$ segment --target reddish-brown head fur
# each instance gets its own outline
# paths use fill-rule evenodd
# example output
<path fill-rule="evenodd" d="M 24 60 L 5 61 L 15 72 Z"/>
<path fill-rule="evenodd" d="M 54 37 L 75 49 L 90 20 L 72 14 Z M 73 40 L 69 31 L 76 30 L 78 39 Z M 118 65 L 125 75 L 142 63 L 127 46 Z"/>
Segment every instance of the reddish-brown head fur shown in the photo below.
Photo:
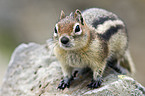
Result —
<path fill-rule="evenodd" d="M 70 36 L 73 31 L 73 27 L 76 22 L 75 22 L 73 17 L 71 16 L 66 16 L 66 17 L 62 19 L 57 23 L 58 25 L 58 34 L 61 36 L 63 34 L 69 35 Z"/>
<path fill-rule="evenodd" d="M 73 15 L 72 13 L 68 16 L 67 17 L 63 11 L 61 11 L 60 20 L 56 25 L 54 35 L 55 38 L 58 42 L 60 46 L 61 47 L 67 50 L 70 50 L 79 49 L 87 45 L 89 38 L 88 30 L 84 20 L 83 19 L 83 18 L 80 11 L 78 10 L 77 9 Z"/>

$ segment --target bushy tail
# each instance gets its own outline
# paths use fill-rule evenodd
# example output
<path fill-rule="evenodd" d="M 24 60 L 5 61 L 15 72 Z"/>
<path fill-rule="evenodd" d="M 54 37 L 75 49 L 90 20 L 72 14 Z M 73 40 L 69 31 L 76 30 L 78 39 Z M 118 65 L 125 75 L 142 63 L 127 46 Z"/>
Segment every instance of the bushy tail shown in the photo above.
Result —
<path fill-rule="evenodd" d="M 127 69 L 131 74 L 132 75 L 134 75 L 135 71 L 135 69 L 133 61 L 131 56 L 129 50 L 127 50 L 124 56 L 123 61 L 122 59 L 120 63 L 121 65 L 121 66 Z"/>

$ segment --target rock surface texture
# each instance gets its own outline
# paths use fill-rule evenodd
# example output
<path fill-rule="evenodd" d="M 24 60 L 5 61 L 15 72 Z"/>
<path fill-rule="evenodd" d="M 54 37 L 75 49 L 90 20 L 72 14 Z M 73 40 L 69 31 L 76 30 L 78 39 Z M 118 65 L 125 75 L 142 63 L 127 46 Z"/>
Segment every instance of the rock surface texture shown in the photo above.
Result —
<path fill-rule="evenodd" d="M 1 87 L 0 92 L 0 96 L 89 96 L 107 96 L 105 95 L 112 96 L 141 96 L 145 95 L 145 89 L 142 85 L 137 82 L 132 78 L 124 75 L 120 75 L 112 70 L 112 69 L 107 68 L 105 74 L 109 74 L 108 75 L 104 76 L 104 80 L 100 88 L 94 89 L 89 89 L 85 86 L 90 83 L 91 79 L 91 72 L 89 72 L 83 76 L 80 76 L 76 77 L 74 81 L 73 80 L 69 89 L 61 90 L 57 90 L 57 87 L 60 82 L 62 78 L 62 73 L 60 65 L 53 54 L 52 53 L 52 48 L 48 47 L 47 44 L 43 45 L 41 45 L 33 43 L 28 43 L 30 44 L 22 44 L 17 47 L 12 55 L 7 71 L 7 72 L 4 78 L 3 84 Z"/>

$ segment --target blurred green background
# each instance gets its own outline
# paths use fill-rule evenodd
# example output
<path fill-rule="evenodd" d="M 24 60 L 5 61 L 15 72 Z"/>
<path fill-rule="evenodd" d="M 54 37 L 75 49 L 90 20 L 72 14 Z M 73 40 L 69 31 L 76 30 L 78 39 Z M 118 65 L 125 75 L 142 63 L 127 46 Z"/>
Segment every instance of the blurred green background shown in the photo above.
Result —
<path fill-rule="evenodd" d="M 92 7 L 98 7 L 106 9 L 115 13 L 123 19 L 127 25 L 129 34 L 130 40 L 129 46 L 131 51 L 134 62 L 136 65 L 136 72 L 135 79 L 137 79 L 144 87 L 145 85 L 145 53 L 145 0 L 0 0 L 0 86 L 2 82 L 2 79 L 6 71 L 10 57 L 15 47 L 22 43 L 34 42 L 38 43 L 43 44 L 47 41 L 46 40 L 52 36 L 53 28 L 59 17 L 60 13 L 61 10 L 65 10 L 63 11 L 68 14 L 73 11 L 77 9 L 83 10 Z"/>

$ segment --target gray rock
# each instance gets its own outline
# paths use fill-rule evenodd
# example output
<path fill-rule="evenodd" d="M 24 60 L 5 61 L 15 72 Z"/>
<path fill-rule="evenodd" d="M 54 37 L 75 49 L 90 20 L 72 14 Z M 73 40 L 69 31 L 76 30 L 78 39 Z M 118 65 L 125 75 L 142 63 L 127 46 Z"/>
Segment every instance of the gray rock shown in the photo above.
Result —
<path fill-rule="evenodd" d="M 79 76 L 75 78 L 75 79 L 72 83 L 69 89 L 61 90 L 57 90 L 57 87 L 60 82 L 60 80 L 63 78 L 61 68 L 59 63 L 56 59 L 52 52 L 52 46 L 47 47 L 49 46 L 47 44 L 43 45 L 41 45 L 33 43 L 28 43 L 30 44 L 22 44 L 17 47 L 12 55 L 7 71 L 7 72 L 4 78 L 3 84 L 1 87 L 0 92 L 0 96 L 56 96 L 89 96 L 104 96 L 108 95 L 115 96 L 119 95 L 120 96 L 127 96 L 131 95 L 134 96 L 138 95 L 140 96 L 145 95 L 145 89 L 142 85 L 137 82 L 132 78 L 128 76 L 118 74 L 111 69 L 106 69 L 104 77 L 104 80 L 101 87 L 96 89 L 89 89 L 85 86 L 91 81 L 91 72 L 89 72 L 83 76 Z"/>

